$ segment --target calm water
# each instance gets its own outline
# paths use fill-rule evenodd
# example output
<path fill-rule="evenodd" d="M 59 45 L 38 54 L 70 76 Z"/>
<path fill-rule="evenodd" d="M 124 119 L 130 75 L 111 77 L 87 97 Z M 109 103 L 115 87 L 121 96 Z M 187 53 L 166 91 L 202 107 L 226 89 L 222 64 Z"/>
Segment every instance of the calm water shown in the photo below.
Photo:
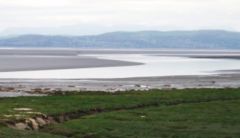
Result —
<path fill-rule="evenodd" d="M 117 54 L 108 54 L 104 55 L 86 55 L 104 59 L 108 59 L 139 62 L 146 63 L 143 65 L 132 66 L 118 67 L 112 67 L 90 68 L 74 69 L 54 70 L 32 71 L 10 72 L 0 72 L 0 78 L 19 78 L 36 79 L 40 78 L 45 79 L 45 78 L 54 79 L 76 79 L 99 78 L 116 78 L 139 77 L 146 77 L 163 76 L 186 75 L 210 75 L 216 73 L 215 71 L 220 70 L 233 70 L 240 69 L 240 60 L 232 59 L 202 59 L 182 57 L 163 57 L 151 55 L 137 54 L 125 54 L 127 55 L 122 54 L 116 55 Z"/>

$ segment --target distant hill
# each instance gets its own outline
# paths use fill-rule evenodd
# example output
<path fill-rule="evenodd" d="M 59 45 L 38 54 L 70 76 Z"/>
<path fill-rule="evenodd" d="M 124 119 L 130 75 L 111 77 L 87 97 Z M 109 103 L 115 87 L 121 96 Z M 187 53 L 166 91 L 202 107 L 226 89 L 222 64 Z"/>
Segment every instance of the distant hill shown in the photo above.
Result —
<path fill-rule="evenodd" d="M 45 47 L 50 47 L 73 48 L 175 48 L 179 49 L 183 48 L 192 49 L 240 49 L 240 33 L 236 32 L 220 31 L 209 31 L 172 31 L 168 32 L 154 31 L 130 32 L 118 32 L 108 33 L 100 35 L 90 36 L 55 36 L 33 35 L 25 35 L 14 37 L 8 38 L 4 38 L 0 39 L 0 47 L 30 47 L 34 48 Z"/>

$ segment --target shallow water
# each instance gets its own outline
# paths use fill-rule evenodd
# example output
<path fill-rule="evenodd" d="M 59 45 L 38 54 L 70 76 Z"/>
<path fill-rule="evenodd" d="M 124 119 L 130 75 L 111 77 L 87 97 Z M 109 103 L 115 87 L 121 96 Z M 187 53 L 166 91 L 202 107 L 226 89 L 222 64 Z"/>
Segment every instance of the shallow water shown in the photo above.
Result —
<path fill-rule="evenodd" d="M 103 78 L 117 78 L 140 77 L 146 77 L 165 76 L 188 75 L 211 75 L 216 74 L 216 71 L 221 70 L 236 70 L 240 69 L 240 60 L 234 59 L 216 59 L 198 58 L 176 57 L 166 57 L 150 55 L 142 54 L 103 54 L 99 55 L 85 55 L 90 56 L 97 57 L 103 59 L 109 59 L 127 61 L 140 62 L 145 64 L 141 65 L 130 66 L 118 67 L 104 67 L 92 68 L 70 69 L 53 70 L 31 71 L 7 72 L 0 72 L 0 78 L 16 78 L 20 79 L 24 78 L 29 79 L 80 79 Z"/>

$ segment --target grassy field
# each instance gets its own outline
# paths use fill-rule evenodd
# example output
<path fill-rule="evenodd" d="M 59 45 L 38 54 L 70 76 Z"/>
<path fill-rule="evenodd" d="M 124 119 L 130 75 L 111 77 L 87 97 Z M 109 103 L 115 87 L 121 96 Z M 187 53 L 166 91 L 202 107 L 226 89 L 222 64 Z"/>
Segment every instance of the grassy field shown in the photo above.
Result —
<path fill-rule="evenodd" d="M 184 90 L 173 90 L 169 91 L 153 90 L 146 92 L 131 92 L 111 94 L 103 93 L 85 93 L 65 95 L 59 95 L 43 97 L 30 97 L 8 98 L 4 98 L 0 100 L 0 121 L 25 118 L 35 115 L 13 110 L 16 108 L 29 108 L 34 111 L 49 115 L 55 115 L 77 111 L 88 111 L 94 109 L 100 109 L 105 112 L 91 114 L 87 114 L 63 123 L 48 126 L 38 131 L 21 131 L 8 128 L 3 125 L 0 128 L 0 138 L 45 138 L 78 137 L 99 138 L 112 137 L 121 138 L 125 137 L 152 138 L 160 137 L 165 138 L 240 138 L 240 89 L 188 89 Z"/>

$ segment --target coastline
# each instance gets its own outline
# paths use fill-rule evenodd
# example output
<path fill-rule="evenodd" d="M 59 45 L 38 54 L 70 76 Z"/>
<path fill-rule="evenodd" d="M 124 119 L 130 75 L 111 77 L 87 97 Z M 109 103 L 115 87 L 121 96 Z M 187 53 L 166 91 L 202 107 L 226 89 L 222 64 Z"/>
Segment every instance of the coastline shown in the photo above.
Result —
<path fill-rule="evenodd" d="M 224 74 L 205 76 L 202 75 L 198 76 L 178 76 L 156 77 L 129 78 L 113 79 L 87 79 L 89 80 L 81 79 L 22 79 L 0 79 L 0 98 L 1 96 L 1 92 L 15 92 L 19 94 L 19 92 L 25 92 L 31 94 L 50 94 L 66 92 L 76 92 L 93 91 L 116 92 L 120 91 L 139 90 L 162 89 L 178 89 L 197 88 L 195 89 L 204 88 L 240 88 L 240 73 L 234 74 L 229 74 Z"/>
<path fill-rule="evenodd" d="M 44 78 L 40 79 L 36 78 L 11 78 L 0 78 L 0 97 L 2 92 L 16 93 L 16 96 L 25 96 L 20 93 L 37 94 L 49 94 L 58 92 L 77 91 L 101 91 L 110 92 L 134 90 L 166 89 L 206 88 L 240 88 L 240 74 L 238 69 L 233 69 L 231 70 L 215 70 L 215 73 L 204 75 L 175 75 L 148 77 L 149 76 L 139 77 L 106 78 L 72 78 L 58 79 Z M 39 51 L 35 49 L 26 50 L 22 49 L 21 50 L 15 49 L 11 50 L 7 49 L 0 49 L 0 55 L 2 62 L 9 63 L 4 68 L 2 63 L 1 65 L 0 72 L 22 71 L 35 70 L 61 69 L 72 68 L 89 68 L 93 69 L 97 67 L 117 67 L 126 66 L 127 70 L 129 66 L 141 65 L 146 63 L 140 62 L 139 57 L 133 57 L 136 59 L 128 59 L 127 57 L 121 58 L 117 56 L 112 59 L 110 58 L 101 58 L 91 55 L 119 55 L 128 54 L 132 55 L 145 53 L 146 55 L 159 56 L 169 56 L 193 58 L 206 58 L 213 59 L 223 58 L 227 60 L 230 58 L 235 60 L 240 55 L 239 51 L 188 51 L 178 51 L 164 50 L 160 51 L 140 50 L 136 51 L 132 50 L 129 51 L 125 50 L 74 50 L 69 49 L 66 51 L 62 49 L 52 49 L 49 51 L 46 49 Z M 7 62 L 1 58 L 12 59 L 12 62 Z M 26 64 L 16 64 L 21 62 Z M 139 69 L 138 66 L 134 69 Z"/>

